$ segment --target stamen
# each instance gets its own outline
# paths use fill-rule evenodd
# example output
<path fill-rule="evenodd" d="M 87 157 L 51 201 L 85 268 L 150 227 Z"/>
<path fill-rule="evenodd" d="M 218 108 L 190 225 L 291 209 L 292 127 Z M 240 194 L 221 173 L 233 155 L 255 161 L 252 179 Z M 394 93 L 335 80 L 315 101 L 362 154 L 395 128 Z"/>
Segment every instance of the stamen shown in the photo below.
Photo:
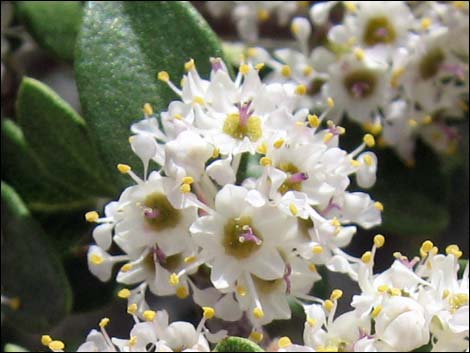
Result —
<path fill-rule="evenodd" d="M 243 232 L 238 239 L 240 243 L 245 243 L 243 242 L 250 241 L 255 242 L 255 244 L 259 246 L 260 245 L 262 244 L 262 240 L 255 235 L 251 227 L 247 225 L 244 225 L 242 228 Z"/>
<path fill-rule="evenodd" d="M 167 257 L 165 253 L 157 246 L 156 246 L 153 251 L 154 259 L 155 262 L 157 262 L 162 265 L 166 264 L 167 260 Z"/>
<path fill-rule="evenodd" d="M 292 175 L 288 178 L 288 182 L 296 183 L 301 182 L 302 182 L 308 179 L 308 177 L 307 173 L 301 172 L 299 172 Z"/>
<path fill-rule="evenodd" d="M 148 208 L 148 207 L 144 209 L 144 216 L 149 219 L 154 219 L 160 216 L 160 211 L 156 208 Z"/>
<path fill-rule="evenodd" d="M 220 58 L 211 58 L 210 60 L 212 68 L 213 71 L 216 72 L 223 69 L 223 67 L 222 62 Z"/>
<path fill-rule="evenodd" d="M 250 110 L 251 102 L 250 100 L 249 102 L 242 104 L 239 109 L 239 125 L 242 127 L 246 127 L 247 124 L 249 119 L 253 112 L 253 110 Z"/>

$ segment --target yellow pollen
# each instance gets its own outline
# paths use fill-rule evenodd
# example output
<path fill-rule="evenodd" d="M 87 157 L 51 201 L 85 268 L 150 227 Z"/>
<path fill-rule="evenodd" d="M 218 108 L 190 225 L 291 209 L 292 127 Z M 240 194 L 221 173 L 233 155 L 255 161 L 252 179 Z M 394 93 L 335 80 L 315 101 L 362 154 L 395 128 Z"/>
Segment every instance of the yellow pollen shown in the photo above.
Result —
<path fill-rule="evenodd" d="M 372 253 L 370 251 L 366 251 L 361 257 L 361 261 L 366 264 L 369 264 L 372 260 Z"/>
<path fill-rule="evenodd" d="M 193 99 L 193 103 L 196 104 L 203 105 L 205 104 L 205 100 L 201 97 L 199 96 L 195 96 Z"/>
<path fill-rule="evenodd" d="M 444 289 L 443 293 L 442 294 L 442 299 L 446 299 L 450 294 L 450 291 L 448 289 Z"/>
<path fill-rule="evenodd" d="M 458 309 L 463 306 L 468 304 L 469 302 L 469 295 L 465 293 L 460 293 L 453 295 L 449 300 L 449 301 L 451 305 L 454 309 Z"/>
<path fill-rule="evenodd" d="M 280 139 L 276 140 L 273 144 L 273 146 L 277 149 L 281 148 L 284 144 L 285 140 L 283 139 Z"/>
<path fill-rule="evenodd" d="M 367 166 L 372 166 L 374 162 L 372 157 L 370 157 L 372 156 L 368 154 L 363 156 L 364 161 Z"/>
<path fill-rule="evenodd" d="M 53 351 L 59 351 L 64 349 L 65 347 L 64 343 L 62 341 L 58 340 L 53 340 L 55 341 L 51 341 L 48 345 L 48 348 L 52 350 Z"/>
<path fill-rule="evenodd" d="M 323 302 L 323 307 L 324 307 L 326 311 L 330 312 L 334 307 L 335 306 L 334 302 L 328 299 L 329 300 L 325 300 L 324 304 Z"/>
<path fill-rule="evenodd" d="M 427 240 L 422 243 L 421 248 L 422 251 L 427 254 L 434 246 L 433 242 L 429 240 Z"/>
<path fill-rule="evenodd" d="M 347 10 L 351 12 L 355 12 L 357 11 L 357 7 L 355 3 L 350 1 L 348 1 L 343 3 L 346 9 Z"/>
<path fill-rule="evenodd" d="M 266 154 L 268 150 L 266 142 L 264 142 L 260 144 L 257 149 L 257 152 L 261 154 Z"/>
<path fill-rule="evenodd" d="M 256 343 L 260 343 L 263 339 L 263 333 L 255 331 L 254 331 L 250 333 L 249 338 L 251 340 L 255 342 Z"/>
<path fill-rule="evenodd" d="M 337 126 L 337 130 L 340 135 L 342 135 L 346 133 L 346 129 L 345 128 L 341 126 Z"/>
<path fill-rule="evenodd" d="M 189 296 L 189 292 L 187 288 L 185 286 L 181 286 L 177 288 L 176 292 L 176 296 L 180 299 L 184 299 L 188 297 Z"/>
<path fill-rule="evenodd" d="M 334 289 L 331 294 L 329 299 L 334 301 L 340 299 L 343 295 L 343 291 L 339 289 Z"/>
<path fill-rule="evenodd" d="M 255 69 L 258 71 L 261 71 L 265 66 L 265 64 L 263 63 L 259 63 L 255 65 Z"/>
<path fill-rule="evenodd" d="M 379 306 L 375 307 L 371 314 L 373 318 L 375 318 L 379 315 L 383 308 L 380 304 Z"/>
<path fill-rule="evenodd" d="M 172 273 L 169 278 L 169 284 L 174 285 L 172 286 L 177 286 L 179 283 L 179 278 L 177 274 L 176 273 Z"/>
<path fill-rule="evenodd" d="M 238 285 L 240 286 L 237 286 L 236 290 L 239 295 L 243 297 L 247 295 L 247 290 L 244 286 Z"/>
<path fill-rule="evenodd" d="M 151 310 L 146 310 L 145 312 L 144 310 L 143 316 L 146 321 L 150 322 L 154 320 L 157 314 L 155 311 Z"/>
<path fill-rule="evenodd" d="M 135 314 L 137 312 L 138 308 L 137 304 L 136 303 L 132 303 L 134 304 L 129 305 L 127 309 L 127 313 L 131 314 Z"/>
<path fill-rule="evenodd" d="M 217 147 L 216 147 L 213 149 L 212 158 L 218 158 L 220 154 L 220 149 Z"/>
<path fill-rule="evenodd" d="M 388 291 L 389 290 L 389 286 L 386 284 L 382 284 L 384 285 L 380 285 L 377 289 L 378 292 L 380 293 L 384 293 Z"/>
<path fill-rule="evenodd" d="M 154 111 L 153 113 L 153 109 L 152 107 L 149 103 L 145 103 L 143 107 L 143 111 L 146 116 L 150 116 L 153 115 Z"/>
<path fill-rule="evenodd" d="M 363 138 L 363 142 L 365 143 L 367 147 L 371 147 L 370 148 L 375 146 L 375 139 L 373 135 L 369 134 L 365 134 Z"/>
<path fill-rule="evenodd" d="M 416 120 L 414 119 L 409 119 L 408 121 L 408 125 L 411 127 L 416 127 L 418 124 Z"/>
<path fill-rule="evenodd" d="M 305 122 L 300 121 L 296 121 L 295 124 L 297 127 L 305 127 Z"/>
<path fill-rule="evenodd" d="M 312 318 L 307 318 L 307 324 L 311 327 L 315 326 L 316 324 L 316 320 Z"/>
<path fill-rule="evenodd" d="M 336 217 L 331 220 L 331 224 L 335 227 L 340 227 L 341 225 L 341 223 Z"/>
<path fill-rule="evenodd" d="M 312 73 L 313 75 L 314 69 L 310 66 L 306 66 L 302 71 L 303 75 L 307 77 L 311 75 Z"/>
<path fill-rule="evenodd" d="M 312 128 L 317 128 L 320 124 L 321 122 L 319 118 L 316 114 L 312 114 L 314 115 L 308 115 L 308 119 L 309 123 Z"/>
<path fill-rule="evenodd" d="M 239 72 L 244 75 L 248 74 L 250 71 L 251 67 L 247 64 L 241 64 L 239 68 Z"/>
<path fill-rule="evenodd" d="M 191 190 L 191 186 L 188 184 L 182 184 L 180 188 L 180 191 L 183 193 L 189 193 Z"/>
<path fill-rule="evenodd" d="M 99 327 L 102 328 L 104 328 L 109 324 L 110 320 L 111 319 L 104 317 L 106 318 L 101 319 L 99 323 Z"/>
<path fill-rule="evenodd" d="M 178 120 L 182 120 L 184 119 L 183 115 L 182 115 L 178 113 L 174 115 L 174 118 Z"/>
<path fill-rule="evenodd" d="M 364 60 L 365 56 L 365 54 L 364 50 L 360 48 L 356 48 L 354 51 L 355 56 L 357 60 L 361 61 Z"/>
<path fill-rule="evenodd" d="M 298 210 L 297 206 L 293 203 L 292 202 L 289 206 L 289 209 L 291 213 L 293 216 L 297 216 L 298 212 Z"/>
<path fill-rule="evenodd" d="M 312 252 L 317 255 L 322 254 L 324 250 L 322 246 L 318 245 L 317 245 L 312 248 Z"/>
<path fill-rule="evenodd" d="M 292 71 L 290 67 L 291 66 L 285 65 L 283 67 L 282 65 L 281 72 L 282 76 L 287 77 L 285 78 L 289 78 L 291 76 L 292 72 Z"/>
<path fill-rule="evenodd" d="M 378 248 L 380 248 L 384 246 L 385 242 L 385 237 L 383 235 L 379 234 L 376 234 L 374 238 L 374 245 Z"/>
<path fill-rule="evenodd" d="M 102 264 L 104 260 L 103 257 L 97 254 L 92 254 L 90 257 L 90 262 L 94 264 L 94 265 L 98 265 Z"/>
<path fill-rule="evenodd" d="M 118 171 L 123 174 L 126 174 L 130 172 L 131 171 L 131 167 L 129 165 L 123 164 L 118 164 L 117 167 Z"/>
<path fill-rule="evenodd" d="M 133 265 L 130 263 L 126 263 L 128 264 L 124 264 L 121 268 L 120 271 L 125 273 L 129 271 L 133 268 Z"/>
<path fill-rule="evenodd" d="M 132 347 L 136 345 L 137 343 L 137 336 L 132 336 L 129 341 L 129 346 Z"/>
<path fill-rule="evenodd" d="M 257 14 L 257 17 L 259 21 L 263 22 L 267 21 L 270 17 L 268 10 L 264 9 L 260 9 Z"/>
<path fill-rule="evenodd" d="M 260 165 L 265 166 L 263 167 L 272 166 L 272 160 L 268 157 L 262 157 L 260 160 Z"/>
<path fill-rule="evenodd" d="M 53 341 L 51 337 L 52 336 L 47 335 L 43 335 L 41 338 L 41 344 L 45 346 L 47 346 Z"/>
<path fill-rule="evenodd" d="M 187 71 L 191 71 L 191 70 L 195 69 L 195 63 L 193 59 L 191 59 L 185 63 L 184 66 L 185 70 Z"/>
<path fill-rule="evenodd" d="M 87 222 L 93 223 L 97 221 L 99 218 L 99 214 L 95 211 L 90 211 L 85 214 L 85 218 Z"/>
<path fill-rule="evenodd" d="M 360 161 L 352 159 L 351 162 L 352 166 L 356 167 L 360 167 L 362 165 Z"/>
<path fill-rule="evenodd" d="M 194 263 L 196 260 L 197 259 L 196 256 L 192 255 L 184 258 L 184 262 L 187 264 Z"/>
<path fill-rule="evenodd" d="M 390 85 L 391 83 L 392 88 L 398 88 L 400 82 L 399 81 L 405 72 L 405 68 L 402 67 L 402 68 L 395 69 L 392 73 L 391 78 Z"/>
<path fill-rule="evenodd" d="M 323 141 L 325 144 L 330 142 L 333 139 L 334 135 L 330 132 L 328 132 L 324 135 L 323 140 Z"/>
<path fill-rule="evenodd" d="M 334 108 L 335 104 L 335 102 L 333 98 L 332 97 L 328 97 L 327 100 L 327 104 L 330 109 Z"/>
<path fill-rule="evenodd" d="M 305 85 L 301 84 L 296 87 L 295 92 L 297 95 L 301 95 L 302 96 L 306 94 L 307 92 L 307 87 Z"/>
<path fill-rule="evenodd" d="M 291 25 L 290 30 L 291 28 L 291 31 L 294 35 L 299 33 L 300 29 L 300 28 L 297 24 L 293 22 Z"/>
<path fill-rule="evenodd" d="M 246 55 L 249 57 L 253 57 L 257 56 L 258 52 L 258 49 L 253 47 L 246 49 Z"/>
<path fill-rule="evenodd" d="M 158 74 L 158 78 L 159 80 L 164 82 L 168 82 L 170 79 L 168 72 L 164 71 L 160 71 Z"/>
<path fill-rule="evenodd" d="M 463 254 L 463 253 L 457 245 L 454 244 L 452 245 L 447 246 L 445 250 L 447 255 L 453 255 L 457 258 L 460 258 Z"/>
<path fill-rule="evenodd" d="M 434 246 L 430 251 L 430 254 L 435 255 L 439 252 L 439 251 L 438 247 Z"/>
<path fill-rule="evenodd" d="M 380 211 L 381 212 L 385 211 L 384 210 L 384 207 L 382 203 L 378 201 L 377 200 L 374 204 L 374 207 Z"/>
<path fill-rule="evenodd" d="M 425 30 L 429 29 L 432 24 L 432 20 L 429 18 L 423 18 L 421 21 L 421 28 Z"/>
<path fill-rule="evenodd" d="M 194 180 L 192 177 L 188 176 L 187 176 L 182 179 L 182 183 L 187 184 L 191 184 L 195 181 Z"/>
<path fill-rule="evenodd" d="M 215 312 L 214 308 L 206 306 L 207 307 L 202 307 L 203 311 L 203 317 L 208 320 L 213 318 L 215 316 Z"/>
<path fill-rule="evenodd" d="M 432 123 L 432 116 L 428 115 L 424 117 L 422 121 L 423 124 L 427 125 L 431 123 Z"/>
<path fill-rule="evenodd" d="M 310 271 L 315 273 L 317 272 L 317 268 L 315 264 L 314 263 L 310 263 L 308 266 L 308 267 Z"/>
<path fill-rule="evenodd" d="M 401 296 L 402 294 L 402 293 L 401 289 L 397 288 L 390 288 L 388 291 L 388 293 L 392 296 Z"/>
<path fill-rule="evenodd" d="M 125 288 L 119 291 L 117 295 L 119 296 L 117 297 L 124 299 L 128 299 L 131 295 L 131 291 L 129 289 Z"/>
<path fill-rule="evenodd" d="M 262 319 L 264 317 L 264 313 L 262 309 L 259 307 L 257 307 L 253 309 L 253 315 L 258 319 Z"/>
<path fill-rule="evenodd" d="M 289 337 L 285 336 L 283 337 L 281 337 L 278 341 L 278 347 L 282 349 L 282 348 L 286 348 L 291 345 L 292 345 L 292 343 Z"/>

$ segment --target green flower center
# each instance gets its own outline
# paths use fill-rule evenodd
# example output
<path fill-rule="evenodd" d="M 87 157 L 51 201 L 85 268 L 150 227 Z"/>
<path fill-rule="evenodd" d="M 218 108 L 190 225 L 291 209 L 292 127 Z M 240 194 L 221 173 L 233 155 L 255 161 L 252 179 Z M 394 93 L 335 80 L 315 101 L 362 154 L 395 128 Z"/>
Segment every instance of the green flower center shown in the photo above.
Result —
<path fill-rule="evenodd" d="M 302 187 L 302 181 L 306 180 L 303 178 L 298 178 L 294 176 L 301 174 L 298 168 L 294 164 L 290 163 L 281 163 L 276 167 L 283 171 L 287 174 L 287 177 L 283 184 L 277 190 L 283 195 L 289 191 L 301 191 Z"/>
<path fill-rule="evenodd" d="M 377 82 L 376 77 L 372 71 L 364 69 L 352 72 L 345 77 L 343 82 L 347 92 L 352 97 L 356 99 L 364 99 L 368 97 L 373 94 Z"/>
<path fill-rule="evenodd" d="M 146 197 L 143 203 L 145 209 L 144 214 L 146 223 L 151 228 L 156 231 L 160 231 L 177 226 L 181 219 L 181 212 L 173 207 L 168 200 L 164 194 L 160 192 L 155 192 Z"/>
<path fill-rule="evenodd" d="M 307 219 L 303 219 L 299 217 L 298 219 L 297 217 L 298 227 L 299 231 L 303 238 L 307 240 L 311 240 L 310 237 L 309 230 L 314 227 L 313 221 L 309 218 Z"/>
<path fill-rule="evenodd" d="M 423 56 L 419 63 L 419 72 L 421 77 L 425 80 L 429 79 L 435 76 L 438 72 L 441 66 L 445 59 L 445 55 L 443 51 L 439 48 L 435 48 L 431 50 Z"/>
<path fill-rule="evenodd" d="M 164 257 L 166 258 L 159 258 L 157 255 L 157 260 L 160 265 L 171 273 L 176 271 L 183 263 L 183 258 L 181 254 L 175 254 L 175 255 Z M 155 271 L 155 264 L 154 255 L 151 251 L 145 258 L 143 262 L 144 266 L 148 271 L 153 272 Z"/>
<path fill-rule="evenodd" d="M 259 117 L 253 116 L 243 119 L 240 118 L 240 114 L 229 114 L 225 120 L 223 128 L 223 132 L 235 139 L 242 140 L 246 137 L 248 137 L 250 141 L 255 142 L 259 140 L 262 135 L 261 119 Z"/>
<path fill-rule="evenodd" d="M 245 216 L 232 219 L 227 222 L 224 228 L 223 244 L 226 254 L 234 257 L 238 259 L 244 259 L 250 256 L 254 253 L 261 247 L 263 238 L 258 231 L 251 226 L 252 222 L 251 217 Z"/>
<path fill-rule="evenodd" d="M 262 294 L 267 295 L 274 292 L 279 289 L 279 287 L 283 284 L 284 280 L 285 279 L 281 278 L 273 280 L 264 280 L 252 275 L 253 281 L 256 287 L 257 291 L 257 292 Z"/>
<path fill-rule="evenodd" d="M 379 44 L 387 44 L 395 42 L 396 38 L 396 32 L 393 26 L 390 22 L 387 17 L 376 17 L 369 20 L 366 26 L 365 31 L 363 37 L 363 41 L 369 46 L 373 46 Z"/>

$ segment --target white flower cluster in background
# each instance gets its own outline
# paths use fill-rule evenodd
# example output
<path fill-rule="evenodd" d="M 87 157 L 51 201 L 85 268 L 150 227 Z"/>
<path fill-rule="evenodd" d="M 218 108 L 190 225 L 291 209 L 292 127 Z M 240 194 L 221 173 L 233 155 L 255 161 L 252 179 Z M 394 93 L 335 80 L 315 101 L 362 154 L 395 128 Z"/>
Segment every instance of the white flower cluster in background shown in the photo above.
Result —
<path fill-rule="evenodd" d="M 259 76 L 262 65 L 241 64 L 235 80 L 231 79 L 223 61 L 213 57 L 210 79 L 200 78 L 193 59 L 185 64 L 186 73 L 179 88 L 171 81 L 167 72 L 162 71 L 157 76 L 179 96 L 158 119 L 149 104 L 144 107 L 146 117 L 132 126 L 131 147 L 144 164 L 144 175 L 140 179 L 128 165 L 118 164 L 119 171 L 130 176 L 137 184 L 124 190 L 119 199 L 106 205 L 103 218 L 93 211 L 86 214 L 87 221 L 99 223 L 93 234 L 96 245 L 89 247 L 88 260 L 90 271 L 104 282 L 111 278 L 114 265 L 121 263 L 116 279 L 119 283 L 134 287 L 120 291 L 119 296 L 137 306 L 136 315 L 141 317 L 149 308 L 145 300 L 146 289 L 157 295 L 175 295 L 183 299 L 191 295 L 198 305 L 214 307 L 216 316 L 228 321 L 237 321 L 245 313 L 253 325 L 254 337 L 258 336 L 262 326 L 274 320 L 291 318 L 288 296 L 308 301 L 317 300 L 308 295 L 314 283 L 320 279 L 316 266 L 322 264 L 330 270 L 345 273 L 355 280 L 359 278 L 360 260 L 348 255 L 341 249 L 349 244 L 357 229 L 355 225 L 370 228 L 381 223 L 382 204 L 373 200 L 366 192 L 348 192 L 351 176 L 355 175 L 359 186 L 368 187 L 374 185 L 377 162 L 375 154 L 365 149 L 374 145 L 373 135 L 366 134 L 361 144 L 350 154 L 338 147 L 339 136 L 346 130 L 330 121 L 323 122 L 324 116 L 334 108 L 334 100 L 327 99 L 328 108 L 321 116 L 311 115 L 307 109 L 297 109 L 298 100 L 303 98 L 303 89 L 291 84 L 263 84 Z M 201 266 L 210 269 L 210 287 L 200 288 L 194 278 Z M 112 250 L 112 244 L 116 244 L 120 251 Z M 150 163 L 158 168 L 150 172 Z"/>
<path fill-rule="evenodd" d="M 249 48 L 246 54 L 250 62 L 267 64 L 273 71 L 266 78 L 266 82 L 292 82 L 305 87 L 306 93 L 302 105 L 311 109 L 324 109 L 326 97 L 333 97 L 337 106 L 329 113 L 328 118 L 339 123 L 345 114 L 350 119 L 362 125 L 368 131 L 380 136 L 379 143 L 393 147 L 404 161 L 412 165 L 416 138 L 420 137 L 439 153 L 453 153 L 458 143 L 458 131 L 447 122 L 446 118 L 461 119 L 468 112 L 469 72 L 469 6 L 467 1 L 441 2 L 428 1 L 418 2 L 387 1 L 383 2 L 359 1 L 338 2 L 331 1 L 315 4 L 310 9 L 311 21 L 303 17 L 294 18 L 291 24 L 291 30 L 298 43 L 298 49 L 280 48 L 274 50 L 273 55 L 261 47 Z M 329 21 L 332 11 L 344 11 L 340 24 L 334 24 Z M 324 39 L 320 34 L 325 32 Z"/>
<path fill-rule="evenodd" d="M 438 254 L 438 249 L 429 241 L 425 241 L 421 248 L 421 258 L 417 257 L 411 260 L 400 254 L 395 254 L 396 259 L 390 268 L 379 274 L 373 274 L 374 250 L 363 255 L 359 271 L 359 285 L 362 293 L 354 296 L 351 304 L 354 309 L 335 318 L 336 304 L 327 300 L 322 304 L 305 305 L 306 320 L 304 332 L 304 346 L 294 345 L 286 336 L 279 340 L 280 351 L 291 352 L 349 351 L 354 352 L 392 352 L 396 351 L 409 352 L 424 346 L 429 346 L 423 351 L 442 352 L 456 352 L 469 351 L 469 271 L 468 262 L 464 269 L 460 268 L 458 260 L 463 254 L 456 245 L 451 245 L 446 248 L 447 255 Z M 463 275 L 459 278 L 458 273 L 463 270 Z"/>

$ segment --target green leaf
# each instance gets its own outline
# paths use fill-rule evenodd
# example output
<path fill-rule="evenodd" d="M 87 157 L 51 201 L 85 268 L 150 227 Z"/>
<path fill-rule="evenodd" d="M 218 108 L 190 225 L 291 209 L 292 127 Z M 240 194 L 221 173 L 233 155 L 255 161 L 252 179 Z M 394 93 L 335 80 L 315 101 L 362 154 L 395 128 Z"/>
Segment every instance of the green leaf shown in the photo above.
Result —
<path fill-rule="evenodd" d="M 69 60 L 73 60 L 76 37 L 80 26 L 83 11 L 82 6 L 80 1 L 17 1 L 16 5 L 19 18 L 27 27 L 32 35 L 40 45 L 62 59 Z"/>
<path fill-rule="evenodd" d="M 102 196 L 107 195 L 113 195 L 113 190 L 107 183 L 106 174 L 99 159 L 97 151 L 93 147 L 85 121 L 63 100 L 47 86 L 36 80 L 29 78 L 24 78 L 19 89 L 17 104 L 18 118 L 26 139 L 34 152 L 49 172 L 86 195 Z"/>
<path fill-rule="evenodd" d="M 249 340 L 244 338 L 238 337 L 227 337 L 219 343 L 216 346 L 213 351 L 216 352 L 264 352 L 264 350 L 256 344 Z"/>
<path fill-rule="evenodd" d="M 177 84 L 182 77 L 184 64 L 190 57 L 194 59 L 201 74 L 206 76 L 210 71 L 209 56 L 222 56 L 222 51 L 216 37 L 203 19 L 189 3 L 177 1 L 161 1 L 157 2 L 137 1 L 132 2 L 120 1 L 95 2 L 91 0 L 85 8 L 83 23 L 77 43 L 76 71 L 81 103 L 86 118 L 94 133 L 107 167 L 114 168 L 119 163 L 127 163 L 135 168 L 141 166 L 141 162 L 135 157 L 127 143 L 130 132 L 130 125 L 142 118 L 142 108 L 145 103 L 152 104 L 156 112 L 164 111 L 175 96 L 166 84 L 157 80 L 157 72 L 166 70 Z M 114 184 L 121 186 L 129 185 L 129 179 L 115 174 Z"/>
<path fill-rule="evenodd" d="M 8 343 L 7 343 L 4 348 L 4 352 L 29 352 L 28 350 L 20 346 L 14 344 Z"/>
<path fill-rule="evenodd" d="M 45 234 L 39 225 L 31 216 L 27 208 L 15 191 L 2 181 L 1 186 L 1 222 L 2 236 L 1 259 L 2 294 L 10 298 L 17 298 L 21 301 L 18 310 L 5 309 L 6 320 L 16 327 L 31 332 L 39 333 L 47 331 L 60 321 L 71 310 L 72 302 L 70 288 L 61 265 L 55 254 L 47 245 Z"/>
<path fill-rule="evenodd" d="M 61 211 L 87 207 L 95 202 L 72 185 L 67 183 L 48 171 L 46 168 L 39 160 L 27 143 L 21 130 L 14 122 L 8 119 L 2 119 L 1 126 L 2 134 L 1 147 L 2 178 L 11 184 L 19 193 L 30 209 L 34 211 L 49 212 Z"/>

